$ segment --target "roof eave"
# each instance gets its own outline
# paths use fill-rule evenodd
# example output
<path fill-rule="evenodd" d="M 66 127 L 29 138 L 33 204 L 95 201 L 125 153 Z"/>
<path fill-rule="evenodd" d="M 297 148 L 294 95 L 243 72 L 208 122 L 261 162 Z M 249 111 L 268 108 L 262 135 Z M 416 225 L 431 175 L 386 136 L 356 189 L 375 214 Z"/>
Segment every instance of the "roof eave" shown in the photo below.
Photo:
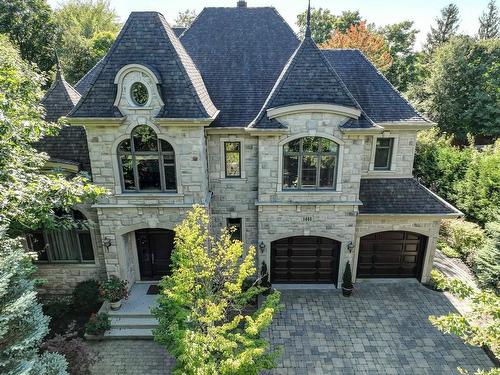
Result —
<path fill-rule="evenodd" d="M 464 216 L 464 214 L 460 212 L 461 213 L 396 213 L 398 212 L 392 213 L 363 213 L 359 212 L 357 216 L 369 217 L 373 216 L 374 217 L 390 216 L 407 217 L 423 217 L 446 218 L 459 218 Z"/>
<path fill-rule="evenodd" d="M 428 121 L 389 121 L 385 122 L 377 122 L 376 125 L 381 127 L 387 130 L 423 130 L 431 128 L 437 125 L 436 123 Z"/>
<path fill-rule="evenodd" d="M 61 117 L 68 123 L 73 126 L 94 126 L 111 125 L 118 126 L 124 123 L 126 117 L 105 118 L 77 117 Z"/>
<path fill-rule="evenodd" d="M 362 112 L 358 108 L 332 104 L 314 103 L 305 103 L 301 104 L 294 104 L 271 108 L 267 109 L 267 115 L 269 119 L 277 118 L 282 117 L 288 115 L 304 113 L 327 113 L 345 116 L 351 118 L 358 119 Z"/>

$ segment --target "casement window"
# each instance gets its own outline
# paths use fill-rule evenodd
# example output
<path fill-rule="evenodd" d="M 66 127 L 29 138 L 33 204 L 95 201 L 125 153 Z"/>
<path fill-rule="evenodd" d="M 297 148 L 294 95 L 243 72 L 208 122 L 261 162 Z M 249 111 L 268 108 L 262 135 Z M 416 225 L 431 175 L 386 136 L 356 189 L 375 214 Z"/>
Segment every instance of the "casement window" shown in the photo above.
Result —
<path fill-rule="evenodd" d="M 77 224 L 75 228 L 54 230 L 34 231 L 26 236 L 28 248 L 38 254 L 38 262 L 43 263 L 94 263 L 95 259 L 90 231 L 85 225 L 86 218 L 81 212 L 76 210 L 72 212 L 73 218 Z"/>
<path fill-rule="evenodd" d="M 336 182 L 338 169 L 339 149 L 339 145 L 331 140 L 320 137 L 306 137 L 293 140 L 283 146 L 283 190 L 300 190 L 325 189 L 334 190 L 336 187 Z"/>
<path fill-rule="evenodd" d="M 240 218 L 227 218 L 226 220 L 226 224 L 227 228 L 232 228 L 233 232 L 231 233 L 231 237 L 233 240 L 237 240 L 242 241 L 242 219 Z"/>
<path fill-rule="evenodd" d="M 132 132 L 130 138 L 121 142 L 118 147 L 118 158 L 121 175 L 122 190 L 125 192 L 160 192 L 173 193 L 177 192 L 175 157 L 174 148 L 166 141 L 158 138 L 153 129 L 144 125 L 136 127 Z"/>
<path fill-rule="evenodd" d="M 241 178 L 241 142 L 233 142 L 227 141 L 229 142 L 224 142 L 224 154 L 225 178 Z"/>
<path fill-rule="evenodd" d="M 380 137 L 376 139 L 376 144 L 374 160 L 374 170 L 378 170 L 382 171 L 391 169 L 392 156 L 393 152 L 394 142 L 394 138 L 380 138 Z"/>

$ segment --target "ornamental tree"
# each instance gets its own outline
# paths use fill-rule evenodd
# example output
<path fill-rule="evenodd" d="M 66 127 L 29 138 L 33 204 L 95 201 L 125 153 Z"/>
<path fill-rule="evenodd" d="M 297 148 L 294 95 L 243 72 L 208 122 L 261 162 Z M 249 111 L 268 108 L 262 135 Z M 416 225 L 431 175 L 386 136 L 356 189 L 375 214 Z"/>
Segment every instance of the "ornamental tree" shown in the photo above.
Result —
<path fill-rule="evenodd" d="M 383 72 L 387 71 L 391 66 L 393 61 L 389 52 L 389 49 L 383 36 L 368 29 L 365 21 L 352 25 L 345 33 L 339 32 L 334 32 L 330 38 L 320 45 L 320 48 L 356 48 L 362 51 L 366 56 L 377 68 Z"/>
<path fill-rule="evenodd" d="M 258 374 L 261 370 L 273 368 L 278 352 L 270 350 L 269 343 L 260 336 L 263 330 L 270 325 L 274 315 L 280 308 L 280 295 L 277 291 L 270 293 L 258 309 L 252 313 L 248 312 L 250 303 L 266 289 L 258 286 L 258 279 L 247 289 L 243 289 L 244 282 L 255 275 L 255 247 L 250 247 L 245 256 L 242 242 L 230 238 L 230 230 L 224 229 L 217 238 L 210 234 L 209 225 L 209 218 L 205 209 L 195 205 L 182 223 L 176 227 L 175 249 L 172 256 L 172 274 L 164 278 L 160 284 L 162 291 L 159 298 L 159 306 L 153 311 L 159 322 L 159 327 L 154 331 L 155 340 L 165 347 L 176 359 L 175 374 L 219 375 L 236 374 Z"/>

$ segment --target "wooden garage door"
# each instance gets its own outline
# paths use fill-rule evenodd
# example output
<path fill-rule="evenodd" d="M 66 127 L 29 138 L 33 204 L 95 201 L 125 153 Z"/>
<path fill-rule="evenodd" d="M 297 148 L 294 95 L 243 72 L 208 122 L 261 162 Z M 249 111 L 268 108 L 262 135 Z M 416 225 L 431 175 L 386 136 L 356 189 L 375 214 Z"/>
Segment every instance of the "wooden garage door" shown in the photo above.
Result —
<path fill-rule="evenodd" d="M 340 242 L 322 237 L 310 236 L 295 236 L 272 242 L 271 247 L 271 281 L 274 283 L 332 283 L 337 284 L 338 266 L 338 262 L 340 250 Z"/>
<path fill-rule="evenodd" d="M 358 260 L 357 277 L 420 277 L 423 258 L 425 251 L 427 237 L 410 232 L 396 231 L 389 231 L 372 234 L 361 238 Z"/>

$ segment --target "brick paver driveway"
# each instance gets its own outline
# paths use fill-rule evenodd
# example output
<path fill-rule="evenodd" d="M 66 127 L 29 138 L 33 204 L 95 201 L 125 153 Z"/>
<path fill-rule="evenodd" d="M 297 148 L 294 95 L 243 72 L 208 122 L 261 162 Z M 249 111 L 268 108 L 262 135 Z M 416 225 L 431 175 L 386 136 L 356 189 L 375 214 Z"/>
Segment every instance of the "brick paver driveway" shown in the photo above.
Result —
<path fill-rule="evenodd" d="M 492 363 L 481 349 L 469 346 L 453 336 L 442 334 L 430 324 L 427 318 L 432 314 L 442 314 L 455 310 L 444 294 L 431 291 L 416 283 L 404 282 L 388 284 L 359 283 L 352 297 L 344 298 L 339 290 L 293 290 L 282 291 L 282 300 L 286 307 L 275 319 L 267 334 L 274 345 L 283 345 L 283 353 L 278 366 L 271 374 L 352 374 L 360 375 L 375 374 L 419 374 L 446 375 L 457 374 L 456 368 L 460 366 L 469 370 L 492 367 Z M 93 368 L 93 375 L 152 375 L 169 374 L 173 365 L 173 359 L 153 341 L 127 340 L 95 342 L 91 345 L 100 355 L 100 361 Z"/>
<path fill-rule="evenodd" d="M 444 294 L 428 290 L 419 284 L 404 282 L 385 284 L 366 282 L 360 283 L 351 298 L 344 298 L 339 291 L 317 290 L 282 290 L 282 300 L 286 308 L 275 319 L 268 333 L 273 345 L 283 345 L 283 354 L 278 367 L 271 374 L 434 374 L 456 374 L 459 366 L 469 370 L 480 368 L 491 368 L 493 365 L 482 349 L 465 345 L 460 339 L 441 333 L 430 324 L 427 317 L 455 310 Z"/>

